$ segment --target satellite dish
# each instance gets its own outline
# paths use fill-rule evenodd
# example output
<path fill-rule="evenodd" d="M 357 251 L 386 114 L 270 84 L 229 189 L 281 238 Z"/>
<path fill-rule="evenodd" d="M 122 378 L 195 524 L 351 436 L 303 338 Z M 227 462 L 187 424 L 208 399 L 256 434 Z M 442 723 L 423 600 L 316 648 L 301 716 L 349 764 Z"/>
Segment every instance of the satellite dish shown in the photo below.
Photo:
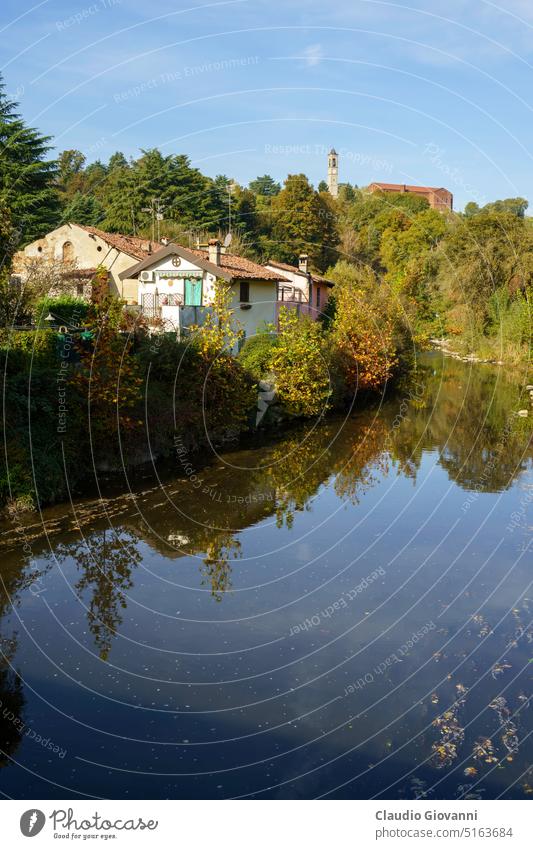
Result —
<path fill-rule="evenodd" d="M 231 245 L 232 239 L 232 233 L 228 232 L 224 239 L 223 245 L 226 249 L 227 248 Z"/>

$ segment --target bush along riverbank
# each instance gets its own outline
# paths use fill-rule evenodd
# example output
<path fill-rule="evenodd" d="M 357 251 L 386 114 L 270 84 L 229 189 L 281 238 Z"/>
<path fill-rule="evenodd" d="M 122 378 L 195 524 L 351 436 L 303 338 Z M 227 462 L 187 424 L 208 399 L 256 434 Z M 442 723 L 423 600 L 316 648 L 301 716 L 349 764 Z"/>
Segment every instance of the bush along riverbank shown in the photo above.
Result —
<path fill-rule="evenodd" d="M 358 392 L 376 393 L 409 368 L 409 330 L 404 310 L 363 275 L 340 285 L 323 321 L 300 320 L 293 310 L 281 311 L 278 330 L 270 327 L 244 343 L 235 357 L 243 335 L 229 307 L 229 294 L 223 283 L 217 283 L 215 301 L 204 325 L 179 342 L 174 334 L 150 334 L 142 322 L 131 322 L 120 301 L 106 294 L 90 305 L 80 333 L 73 327 L 61 333 L 37 326 L 36 331 L 4 331 L 1 338 L 0 359 L 4 377 L 3 453 L 0 480 L 0 503 L 18 511 L 66 500 L 93 488 L 102 473 L 131 469 L 152 460 L 168 457 L 179 473 L 181 456 L 211 446 L 218 446 L 258 427 L 286 426 L 292 420 L 321 417 L 329 411 L 349 407 Z"/>

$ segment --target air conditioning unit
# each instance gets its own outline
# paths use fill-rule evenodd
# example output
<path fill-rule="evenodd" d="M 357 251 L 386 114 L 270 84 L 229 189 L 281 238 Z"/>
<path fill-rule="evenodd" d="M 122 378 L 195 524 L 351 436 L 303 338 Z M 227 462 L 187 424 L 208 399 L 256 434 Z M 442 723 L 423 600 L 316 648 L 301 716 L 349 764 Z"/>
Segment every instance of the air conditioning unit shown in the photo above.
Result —
<path fill-rule="evenodd" d="M 141 278 L 142 282 L 152 282 L 154 278 L 153 275 L 153 271 L 142 271 L 141 274 Z"/>

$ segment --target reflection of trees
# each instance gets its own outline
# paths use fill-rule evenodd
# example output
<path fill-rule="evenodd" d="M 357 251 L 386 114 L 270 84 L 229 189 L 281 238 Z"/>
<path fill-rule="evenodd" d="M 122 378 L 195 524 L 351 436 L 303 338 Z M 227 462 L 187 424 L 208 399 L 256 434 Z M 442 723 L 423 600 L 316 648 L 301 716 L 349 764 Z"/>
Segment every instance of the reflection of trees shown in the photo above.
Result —
<path fill-rule="evenodd" d="M 385 423 L 381 418 L 376 418 L 371 424 L 361 427 L 356 439 L 354 439 L 350 456 L 342 458 L 341 462 L 336 464 L 339 468 L 335 481 L 335 492 L 341 498 L 357 503 L 360 494 L 368 489 L 377 482 L 377 475 L 387 474 L 388 468 L 388 455 L 385 450 L 387 430 Z"/>
<path fill-rule="evenodd" d="M 0 769 L 8 763 L 21 742 L 23 729 L 22 716 L 25 701 L 23 693 L 22 679 L 9 667 L 16 650 L 16 644 L 14 639 L 11 640 L 0 641 Z"/>
<path fill-rule="evenodd" d="M 422 366 L 416 381 L 424 386 L 424 406 L 410 401 L 407 415 L 402 420 L 399 427 L 391 428 L 392 453 L 404 473 L 415 475 L 420 462 L 423 449 L 439 449 L 440 463 L 454 481 L 463 488 L 489 492 L 499 491 L 508 487 L 516 476 L 526 467 L 526 458 L 531 456 L 529 438 L 522 421 L 512 414 L 517 407 L 519 387 L 512 376 L 507 377 L 491 366 L 476 365 L 471 369 L 463 363 L 449 358 L 444 359 L 441 371 L 436 356 L 428 365 Z M 396 408 L 393 400 L 390 407 Z"/>
<path fill-rule="evenodd" d="M 271 487 L 276 493 L 275 513 L 278 527 L 285 523 L 290 529 L 294 521 L 295 512 L 304 510 L 318 490 L 332 475 L 336 475 L 334 485 L 337 496 L 356 502 L 359 494 L 375 482 L 373 471 L 386 472 L 386 425 L 380 418 L 368 413 L 361 416 L 357 421 L 332 420 L 319 426 L 313 434 L 305 440 L 299 435 L 283 440 L 271 453 L 269 459 L 271 465 L 263 473 L 266 479 L 265 488 Z"/>
<path fill-rule="evenodd" d="M 57 556 L 72 557 L 82 574 L 75 588 L 79 595 L 89 591 L 88 624 L 102 660 L 108 659 L 113 639 L 122 621 L 121 611 L 127 608 L 127 594 L 133 585 L 131 575 L 133 567 L 139 564 L 141 557 L 137 547 L 138 537 L 129 531 L 121 531 L 120 535 L 116 530 L 104 531 L 93 533 L 81 543 L 76 542 L 72 545 L 60 546 L 57 550 Z"/>
<path fill-rule="evenodd" d="M 231 567 L 230 560 L 235 559 L 241 554 L 241 543 L 230 531 L 224 532 L 219 531 L 208 544 L 202 566 L 200 570 L 202 575 L 202 585 L 208 584 L 211 589 L 211 594 L 216 601 L 221 601 L 224 595 L 231 587 Z"/>
<path fill-rule="evenodd" d="M 23 730 L 22 714 L 25 702 L 22 682 L 19 676 L 12 668 L 12 662 L 17 650 L 17 636 L 15 632 L 6 637 L 4 621 L 14 606 L 18 604 L 21 592 L 30 588 L 50 569 L 49 565 L 40 570 L 28 566 L 29 558 L 24 555 L 20 556 L 11 552 L 2 557 L 2 571 L 0 579 L 0 625 L 2 629 L 0 633 L 0 768 L 9 763 L 9 757 L 13 755 L 21 741 Z"/>

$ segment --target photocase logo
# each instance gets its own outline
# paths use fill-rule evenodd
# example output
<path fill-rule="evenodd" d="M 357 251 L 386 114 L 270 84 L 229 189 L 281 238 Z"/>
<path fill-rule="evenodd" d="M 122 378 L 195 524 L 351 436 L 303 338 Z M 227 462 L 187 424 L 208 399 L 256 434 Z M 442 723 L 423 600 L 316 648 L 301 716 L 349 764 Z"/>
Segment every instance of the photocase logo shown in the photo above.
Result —
<path fill-rule="evenodd" d="M 31 809 L 22 814 L 20 821 L 20 827 L 22 834 L 26 837 L 33 837 L 40 833 L 44 826 L 46 821 L 45 813 L 37 809 Z"/>

